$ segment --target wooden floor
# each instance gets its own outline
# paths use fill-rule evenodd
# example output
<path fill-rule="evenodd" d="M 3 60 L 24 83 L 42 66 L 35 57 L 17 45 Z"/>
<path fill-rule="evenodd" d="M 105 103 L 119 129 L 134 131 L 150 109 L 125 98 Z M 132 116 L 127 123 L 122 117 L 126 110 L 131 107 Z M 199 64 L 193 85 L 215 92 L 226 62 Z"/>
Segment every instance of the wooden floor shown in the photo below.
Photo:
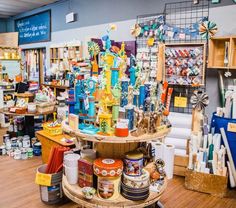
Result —
<path fill-rule="evenodd" d="M 11 158 L 7 156 L 0 156 L 0 208 L 52 208 L 56 207 L 63 208 L 78 208 L 79 206 L 71 202 L 61 205 L 57 205 L 51 206 L 43 204 L 40 199 L 39 190 L 38 186 L 34 183 L 35 175 L 36 168 L 41 164 L 41 157 L 35 157 L 31 159 L 27 160 L 22 160 L 18 161 Z M 187 190 L 184 187 L 184 178 L 180 177 L 174 177 L 174 179 L 170 180 L 168 184 L 168 187 L 161 199 L 161 202 L 164 204 L 165 208 L 232 208 L 236 208 L 236 191 L 229 191 L 229 197 L 221 199 L 205 194 Z M 3 130 L 0 130 L 0 141 L 3 134 Z"/>

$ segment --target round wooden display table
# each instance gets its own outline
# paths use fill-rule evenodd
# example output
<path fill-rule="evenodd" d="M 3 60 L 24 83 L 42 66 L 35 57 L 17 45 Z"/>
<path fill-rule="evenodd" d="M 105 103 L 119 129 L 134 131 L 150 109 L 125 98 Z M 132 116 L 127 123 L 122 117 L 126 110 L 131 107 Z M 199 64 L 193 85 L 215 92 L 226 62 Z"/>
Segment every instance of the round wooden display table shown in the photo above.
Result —
<path fill-rule="evenodd" d="M 71 129 L 66 120 L 65 119 L 62 123 L 62 126 L 63 130 L 69 133 L 73 133 L 81 139 L 87 141 L 102 143 L 133 143 L 144 142 L 161 139 L 165 137 L 170 131 L 170 128 L 164 128 L 156 133 L 152 134 L 144 134 L 138 137 L 137 137 L 130 135 L 127 137 L 108 136 L 101 135 L 97 134 L 93 135 L 83 133 L 78 130 L 75 131 Z"/>
<path fill-rule="evenodd" d="M 7 111 L 3 109 L 0 109 L 0 113 L 2 113 L 9 116 L 13 117 L 18 116 L 24 116 L 25 118 L 25 133 L 29 135 L 31 138 L 35 136 L 34 123 L 34 116 L 38 116 L 43 115 L 43 116 L 51 114 L 53 114 L 54 111 L 49 111 L 42 113 L 37 112 L 33 113 L 27 113 L 29 112 L 23 113 L 18 113 Z"/>
<path fill-rule="evenodd" d="M 124 158 L 126 152 L 132 151 L 138 148 L 140 142 L 146 142 L 154 140 L 163 140 L 168 133 L 170 132 L 170 128 L 164 128 L 156 133 L 152 134 L 144 134 L 138 137 L 133 136 L 123 137 L 110 136 L 106 136 L 95 134 L 96 135 L 85 134 L 81 132 L 78 130 L 75 131 L 71 129 L 66 120 L 62 121 L 62 126 L 63 130 L 71 135 L 78 137 L 82 145 L 88 141 L 93 143 L 93 147 L 97 152 L 99 157 L 120 158 Z"/>
<path fill-rule="evenodd" d="M 78 138 L 80 144 L 80 148 L 88 142 L 93 144 L 93 148 L 97 151 L 97 156 L 103 158 L 119 158 L 123 159 L 125 157 L 125 153 L 135 150 L 139 147 L 139 143 L 144 142 L 148 142 L 154 140 L 163 140 L 170 130 L 170 128 L 165 128 L 159 129 L 157 133 L 151 134 L 144 134 L 138 137 L 132 136 L 125 137 L 107 136 L 95 134 L 95 135 L 81 133 L 80 130 L 72 130 L 65 119 L 62 123 L 62 130 Z M 157 203 L 161 204 L 159 200 L 167 185 L 167 180 L 165 179 L 159 193 L 150 191 L 150 195 L 146 200 L 140 201 L 134 201 L 126 199 L 120 195 L 118 199 L 114 200 L 110 200 L 102 199 L 96 196 L 96 195 L 90 200 L 85 199 L 81 188 L 77 185 L 70 185 L 67 180 L 65 176 L 63 178 L 62 184 L 65 195 L 70 199 L 84 208 L 95 208 L 93 207 L 102 208 L 143 208 L 152 204 Z M 149 163 L 150 165 L 153 163 Z"/>
<path fill-rule="evenodd" d="M 67 197 L 84 208 L 96 208 L 94 207 L 101 208 L 143 208 L 147 206 L 151 205 L 159 201 L 160 198 L 166 188 L 167 184 L 167 180 L 165 179 L 163 184 L 159 193 L 150 191 L 150 195 L 149 196 L 146 200 L 140 201 L 134 201 L 126 199 L 120 195 L 119 198 L 113 201 L 99 198 L 96 195 L 90 200 L 85 199 L 80 187 L 77 185 L 70 185 L 67 181 L 66 177 L 64 175 L 63 178 L 62 185 L 64 193 Z"/>

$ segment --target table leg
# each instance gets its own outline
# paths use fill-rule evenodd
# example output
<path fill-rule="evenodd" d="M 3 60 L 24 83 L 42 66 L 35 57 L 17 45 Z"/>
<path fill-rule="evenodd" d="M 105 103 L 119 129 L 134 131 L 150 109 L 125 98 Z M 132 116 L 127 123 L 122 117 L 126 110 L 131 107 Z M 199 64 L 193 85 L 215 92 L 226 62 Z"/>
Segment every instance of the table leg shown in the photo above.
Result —
<path fill-rule="evenodd" d="M 156 202 L 156 207 L 159 208 L 164 208 L 164 205 L 159 201 Z"/>
<path fill-rule="evenodd" d="M 31 137 L 29 138 L 33 138 L 35 135 L 34 119 L 34 116 L 25 116 L 25 133 Z"/>

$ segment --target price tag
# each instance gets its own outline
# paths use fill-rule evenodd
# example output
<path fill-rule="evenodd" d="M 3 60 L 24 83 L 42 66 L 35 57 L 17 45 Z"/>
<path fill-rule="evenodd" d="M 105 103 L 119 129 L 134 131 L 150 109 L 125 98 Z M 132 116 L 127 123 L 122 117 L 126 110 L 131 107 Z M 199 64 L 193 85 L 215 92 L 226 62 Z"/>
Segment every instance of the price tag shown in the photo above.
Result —
<path fill-rule="evenodd" d="M 236 134 L 236 123 L 228 123 L 227 130 L 227 131 L 231 132 L 235 132 Z"/>
<path fill-rule="evenodd" d="M 174 107 L 178 107 L 185 108 L 187 107 L 187 97 L 180 97 L 176 96 L 174 99 Z"/>
<path fill-rule="evenodd" d="M 47 174 L 41 173 L 38 172 L 36 175 L 35 182 L 36 184 L 41 185 L 47 186 L 51 186 L 51 179 L 52 175 L 51 174 Z"/>

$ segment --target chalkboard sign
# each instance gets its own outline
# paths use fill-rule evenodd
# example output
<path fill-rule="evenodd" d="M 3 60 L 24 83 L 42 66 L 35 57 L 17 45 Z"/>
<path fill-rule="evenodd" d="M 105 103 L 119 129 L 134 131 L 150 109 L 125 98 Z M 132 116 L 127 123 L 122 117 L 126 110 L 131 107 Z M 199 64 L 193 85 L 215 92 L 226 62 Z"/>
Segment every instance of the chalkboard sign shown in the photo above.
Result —
<path fill-rule="evenodd" d="M 51 37 L 51 12 L 52 11 L 49 10 L 42 12 L 29 16 L 15 20 L 15 31 L 20 33 L 19 34 L 19 45 L 24 44 L 39 42 L 50 41 Z"/>

